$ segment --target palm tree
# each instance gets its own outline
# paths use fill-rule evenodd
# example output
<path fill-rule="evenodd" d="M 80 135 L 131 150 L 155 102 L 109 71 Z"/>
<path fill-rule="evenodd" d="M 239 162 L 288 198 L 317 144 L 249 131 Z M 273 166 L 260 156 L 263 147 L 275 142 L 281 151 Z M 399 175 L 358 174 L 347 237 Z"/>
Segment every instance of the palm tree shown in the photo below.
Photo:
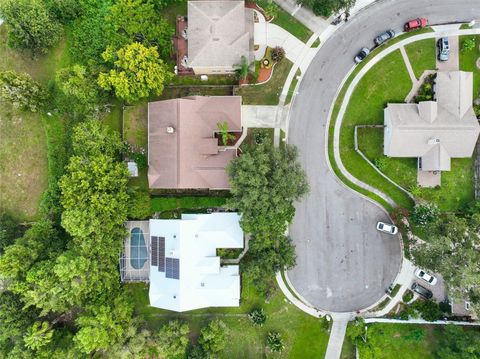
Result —
<path fill-rule="evenodd" d="M 222 139 L 222 142 L 224 146 L 227 146 L 228 141 L 230 140 L 234 140 L 235 138 L 236 137 L 227 131 L 229 131 L 228 126 L 228 124 L 225 120 L 223 123 L 219 122 L 217 124 L 217 128 Z"/>
<path fill-rule="evenodd" d="M 246 80 L 249 74 L 250 74 L 250 70 L 248 62 L 245 56 L 242 56 L 241 59 L 241 64 L 236 66 L 238 66 L 238 68 L 236 70 L 237 75 L 239 76 L 241 80 Z"/>

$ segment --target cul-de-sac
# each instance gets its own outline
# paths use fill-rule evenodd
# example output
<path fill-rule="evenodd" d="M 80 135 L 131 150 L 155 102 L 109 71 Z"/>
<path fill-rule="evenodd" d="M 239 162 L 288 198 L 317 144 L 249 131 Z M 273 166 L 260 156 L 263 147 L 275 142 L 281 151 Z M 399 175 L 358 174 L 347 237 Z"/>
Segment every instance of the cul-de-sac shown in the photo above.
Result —
<path fill-rule="evenodd" d="M 480 359 L 480 0 L 0 0 L 0 359 L 22 359 Z"/>

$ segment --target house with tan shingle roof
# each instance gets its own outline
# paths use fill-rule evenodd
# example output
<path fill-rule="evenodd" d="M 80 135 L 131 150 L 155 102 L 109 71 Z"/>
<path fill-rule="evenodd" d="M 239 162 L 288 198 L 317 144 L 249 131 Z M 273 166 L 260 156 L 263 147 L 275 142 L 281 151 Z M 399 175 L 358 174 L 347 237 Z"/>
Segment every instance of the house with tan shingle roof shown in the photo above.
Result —
<path fill-rule="evenodd" d="M 438 72 L 435 82 L 435 101 L 426 101 L 415 104 L 388 104 L 384 111 L 384 155 L 391 157 L 418 157 L 418 170 L 417 181 L 420 186 L 429 187 L 434 187 L 441 184 L 441 172 L 451 170 L 451 158 L 464 158 L 472 156 L 480 130 L 480 126 L 473 110 L 473 76 L 471 72 L 454 71 L 452 72 Z"/>
<path fill-rule="evenodd" d="M 188 24 L 185 33 L 188 49 L 184 61 L 185 67 L 191 68 L 197 74 L 217 74 L 234 73 L 236 65 L 241 64 L 242 55 L 251 63 L 254 59 L 253 46 L 254 25 L 253 10 L 245 7 L 245 2 L 236 0 L 190 0 L 188 4 Z"/>
<path fill-rule="evenodd" d="M 241 96 L 192 96 L 183 98 L 152 102 L 148 104 L 148 177 L 149 187 L 155 189 L 230 189 L 226 167 L 237 155 L 237 151 L 244 137 L 241 122 Z M 236 139 L 224 146 L 216 124 L 227 122 L 228 131 Z"/>

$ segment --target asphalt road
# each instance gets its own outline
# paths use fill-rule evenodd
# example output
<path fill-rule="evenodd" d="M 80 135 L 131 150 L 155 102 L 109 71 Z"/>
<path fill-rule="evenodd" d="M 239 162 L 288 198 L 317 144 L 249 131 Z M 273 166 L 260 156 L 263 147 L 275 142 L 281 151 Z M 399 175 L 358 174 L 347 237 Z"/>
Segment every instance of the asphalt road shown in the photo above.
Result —
<path fill-rule="evenodd" d="M 295 289 L 310 303 L 320 309 L 336 312 L 354 311 L 365 308 L 379 300 L 390 283 L 395 279 L 401 265 L 401 251 L 398 237 L 380 234 L 375 228 L 377 220 L 387 220 L 386 214 L 377 206 L 342 186 L 328 168 L 326 160 L 325 142 L 326 120 L 336 92 L 342 80 L 352 66 L 355 54 L 364 46 L 373 47 L 373 37 L 392 27 L 398 33 L 407 19 L 426 16 L 431 24 L 480 19 L 480 0 L 382 0 L 363 10 L 344 25 L 324 44 L 306 72 L 291 110 L 289 129 L 289 143 L 296 145 L 300 151 L 300 160 L 306 171 L 310 182 L 311 192 L 302 202 L 296 205 L 296 214 L 290 229 L 297 250 L 297 266 L 287 273 Z"/>

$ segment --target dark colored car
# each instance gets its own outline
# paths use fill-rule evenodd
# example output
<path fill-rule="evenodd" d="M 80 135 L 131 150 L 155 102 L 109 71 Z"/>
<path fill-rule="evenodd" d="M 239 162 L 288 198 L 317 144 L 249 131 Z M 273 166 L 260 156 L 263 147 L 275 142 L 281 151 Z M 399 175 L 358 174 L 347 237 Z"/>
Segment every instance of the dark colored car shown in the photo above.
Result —
<path fill-rule="evenodd" d="M 364 47 L 361 50 L 354 59 L 355 63 L 357 63 L 357 64 L 362 62 L 370 52 L 370 50 L 369 49 Z"/>
<path fill-rule="evenodd" d="M 408 32 L 413 30 L 422 28 L 428 25 L 428 20 L 425 18 L 416 18 L 418 19 L 409 20 L 404 26 L 404 30 Z"/>
<path fill-rule="evenodd" d="M 412 285 L 411 289 L 415 292 L 424 297 L 427 299 L 431 299 L 433 297 L 433 293 L 431 291 L 415 282 Z"/>
<path fill-rule="evenodd" d="M 387 30 L 387 31 L 378 36 L 374 39 L 375 44 L 378 46 L 395 37 L 395 32 L 392 30 Z"/>

